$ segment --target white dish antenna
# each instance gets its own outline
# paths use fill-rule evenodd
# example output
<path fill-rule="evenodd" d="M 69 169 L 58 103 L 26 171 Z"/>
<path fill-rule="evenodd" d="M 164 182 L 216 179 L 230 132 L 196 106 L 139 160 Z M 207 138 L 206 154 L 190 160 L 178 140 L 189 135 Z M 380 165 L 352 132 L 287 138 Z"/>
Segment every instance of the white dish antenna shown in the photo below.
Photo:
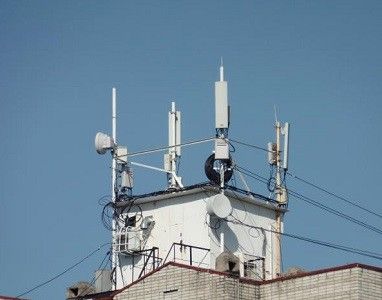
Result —
<path fill-rule="evenodd" d="M 98 132 L 95 137 L 95 148 L 97 152 L 97 153 L 102 155 L 104 154 L 109 150 L 114 148 L 115 147 L 115 143 L 113 138 L 104 133 L 100 132 Z"/>
<path fill-rule="evenodd" d="M 226 195 L 222 194 L 218 194 L 214 196 L 209 198 L 207 202 L 207 212 L 209 215 L 213 215 L 223 219 L 228 217 L 232 212 L 232 206 L 230 201 Z"/>

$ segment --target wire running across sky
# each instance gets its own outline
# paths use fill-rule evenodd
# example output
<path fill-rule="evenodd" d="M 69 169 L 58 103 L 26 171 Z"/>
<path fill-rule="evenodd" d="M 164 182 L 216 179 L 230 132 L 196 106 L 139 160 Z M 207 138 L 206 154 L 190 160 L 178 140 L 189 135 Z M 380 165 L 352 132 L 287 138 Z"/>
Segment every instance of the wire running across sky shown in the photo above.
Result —
<path fill-rule="evenodd" d="M 127 154 L 128 157 L 132 157 L 142 155 L 165 151 L 169 149 L 169 148 L 182 147 L 194 145 L 203 143 L 215 140 L 215 138 L 214 137 L 210 137 L 208 138 L 200 139 L 182 143 L 180 144 L 168 146 L 164 146 L 150 149 L 140 151 L 129 153 Z M 123 156 L 117 156 L 117 158 L 120 158 L 125 156 L 127 155 L 121 155 Z"/>
<path fill-rule="evenodd" d="M 109 262 L 111 258 L 112 251 L 111 249 L 107 251 L 97 269 L 98 270 L 102 270 L 106 267 Z M 78 297 L 82 297 L 88 294 L 88 293 L 91 289 L 91 288 L 97 280 L 102 274 L 102 272 L 98 272 L 100 273 L 96 276 L 94 276 L 90 283 L 90 285 L 84 290 L 81 293 Z M 109 258 L 108 260 L 106 259 Z"/>
<path fill-rule="evenodd" d="M 382 235 L 382 230 L 376 227 L 366 223 L 349 215 L 348 215 L 330 207 L 319 202 L 313 199 L 303 195 L 290 189 L 288 189 L 289 194 L 295 198 L 303 201 L 323 210 L 330 213 L 347 220 L 360 226 L 377 233 Z M 265 184 L 268 184 L 268 179 L 249 170 L 241 167 L 235 164 L 235 168 L 242 173 L 248 176 Z"/>
<path fill-rule="evenodd" d="M 355 207 L 380 218 L 382 218 L 382 214 L 373 211 L 345 198 L 346 197 L 340 196 L 330 191 L 311 182 L 289 172 L 286 172 L 290 177 L 299 180 L 299 181 L 304 183 L 321 191 L 326 193 L 327 194 L 343 201 Z"/>
<path fill-rule="evenodd" d="M 23 292 L 16 296 L 18 298 L 28 294 L 46 285 L 65 274 L 73 269 L 92 256 L 99 251 L 105 246 L 110 244 L 110 242 L 101 245 L 96 249 L 91 252 L 81 259 L 58 274 L 47 280 L 24 292 Z"/>
<path fill-rule="evenodd" d="M 290 176 L 292 178 L 304 183 L 321 191 L 346 203 L 363 211 L 373 215 L 377 217 L 382 218 L 382 214 L 378 212 L 373 211 L 357 203 L 337 194 L 333 192 L 332 192 L 325 188 L 313 183 L 312 182 L 294 174 L 289 171 L 285 173 Z M 256 149 L 268 152 L 270 152 L 269 150 L 259 146 L 244 142 L 233 139 L 230 139 L 231 142 L 237 143 L 237 144 L 246 146 L 250 148 Z"/>
<path fill-rule="evenodd" d="M 244 226 L 251 228 L 263 230 L 270 233 L 279 234 L 283 236 L 311 243 L 327 247 L 343 251 L 380 260 L 382 260 L 382 254 L 366 250 L 359 249 L 343 245 L 333 243 L 314 239 L 307 237 L 299 235 L 283 232 L 278 232 L 274 230 L 269 229 L 244 223 L 231 215 L 234 220 L 225 219 L 227 222 Z"/>

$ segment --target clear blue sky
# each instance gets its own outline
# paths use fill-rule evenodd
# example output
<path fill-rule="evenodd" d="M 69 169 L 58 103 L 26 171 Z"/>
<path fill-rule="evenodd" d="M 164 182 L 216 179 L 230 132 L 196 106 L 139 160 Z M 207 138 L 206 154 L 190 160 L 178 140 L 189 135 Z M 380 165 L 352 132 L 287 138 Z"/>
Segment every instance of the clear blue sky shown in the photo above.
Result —
<path fill-rule="evenodd" d="M 15 295 L 51 277 L 111 238 L 100 221 L 99 197 L 110 193 L 110 157 L 96 155 L 92 141 L 97 130 L 111 132 L 111 87 L 116 86 L 118 90 L 119 141 L 133 152 L 167 144 L 167 112 L 173 99 L 183 114 L 183 141 L 213 136 L 214 129 L 213 83 L 217 79 L 220 56 L 224 57 L 232 113 L 230 137 L 261 146 L 273 139 L 274 105 L 279 108 L 279 119 L 291 122 L 290 172 L 310 180 L 380 213 L 382 209 L 380 192 L 382 105 L 382 1 L 6 1 L 0 1 L 0 157 L 0 294 Z M 285 225 L 285 231 L 382 253 L 381 236 L 291 198 Z M 292 240 L 284 239 L 283 267 L 296 266 L 313 269 L 357 261 L 380 266 L 382 262 Z M 75 270 L 27 296 L 33 299 L 63 299 L 67 286 L 79 280 L 90 280 L 106 250 L 102 250 Z M 212 150 L 212 145 L 184 148 L 180 172 L 186 185 L 204 181 L 203 163 Z M 288 183 L 293 189 L 381 228 L 381 220 L 361 212 L 289 179 Z M 269 174 L 265 153 L 237 147 L 236 158 L 239 164 L 265 176 Z M 151 192 L 165 187 L 165 178 L 163 174 L 135 168 L 135 193 Z M 140 162 L 162 166 L 162 154 L 135 159 Z M 248 179 L 253 191 L 267 194 L 261 183 Z"/>

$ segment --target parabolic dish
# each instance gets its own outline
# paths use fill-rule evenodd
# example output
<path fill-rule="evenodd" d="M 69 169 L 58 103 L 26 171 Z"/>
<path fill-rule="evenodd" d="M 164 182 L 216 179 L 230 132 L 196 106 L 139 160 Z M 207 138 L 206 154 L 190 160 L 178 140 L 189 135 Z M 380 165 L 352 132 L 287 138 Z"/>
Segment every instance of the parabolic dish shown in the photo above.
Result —
<path fill-rule="evenodd" d="M 228 197 L 223 194 L 217 194 L 217 195 L 210 197 L 207 202 L 207 210 L 208 214 L 218 216 L 216 217 L 223 218 L 227 218 L 232 212 L 232 206 L 230 201 Z"/>

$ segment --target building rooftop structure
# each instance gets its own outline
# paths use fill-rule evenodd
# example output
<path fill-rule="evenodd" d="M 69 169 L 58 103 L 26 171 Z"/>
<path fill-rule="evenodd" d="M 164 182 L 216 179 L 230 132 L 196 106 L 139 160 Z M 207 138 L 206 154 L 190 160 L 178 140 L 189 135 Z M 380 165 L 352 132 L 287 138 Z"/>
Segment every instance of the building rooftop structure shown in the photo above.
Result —
<path fill-rule="evenodd" d="M 169 115 L 169 146 L 130 154 L 126 147 L 117 144 L 116 133 L 116 92 L 113 88 L 113 136 L 98 132 L 95 141 L 96 150 L 100 155 L 110 151 L 112 158 L 112 197 L 104 207 L 102 217 L 105 227 L 112 231 L 111 270 L 100 270 L 94 280 L 96 286 L 82 281 L 68 289 L 67 299 L 131 300 L 136 299 L 338 299 L 382 299 L 382 269 L 365 265 L 355 264 L 309 272 L 297 269 L 286 274 L 281 271 L 281 237 L 284 225 L 283 219 L 288 207 L 288 192 L 285 181 L 288 164 L 289 123 L 282 124 L 276 120 L 276 143 L 268 143 L 268 163 L 272 171 L 267 184 L 271 197 L 267 197 L 251 192 L 240 169 L 236 166 L 228 137 L 229 119 L 228 91 L 222 64 L 220 70 L 220 81 L 215 82 L 215 137 L 196 142 L 214 141 L 214 151 L 205 162 L 205 173 L 210 182 L 185 187 L 177 171 L 177 162 L 181 154 L 180 127 L 180 112 L 176 110 L 173 101 Z M 131 165 L 152 169 L 166 173 L 168 185 L 166 190 L 140 195 L 134 195 Z M 134 155 L 166 150 L 163 169 L 130 161 Z M 235 171 L 246 190 L 228 184 Z"/>
<path fill-rule="evenodd" d="M 180 262 L 187 261 L 191 264 L 205 267 L 210 269 L 215 268 L 217 258 L 223 251 L 228 251 L 238 257 L 240 262 L 237 268 L 241 275 L 266 279 L 275 278 L 273 233 L 259 230 L 257 235 L 253 235 L 248 228 L 239 224 L 228 223 L 232 215 L 233 220 L 244 220 L 262 228 L 273 228 L 276 212 L 284 213 L 287 209 L 280 206 L 272 199 L 227 185 L 222 196 L 219 186 L 209 183 L 204 183 L 173 190 L 167 190 L 128 198 L 115 203 L 115 209 L 128 226 L 122 227 L 117 234 L 114 251 L 118 254 L 116 272 L 117 288 L 121 288 L 161 265 L 165 264 L 170 254 Z M 252 271 L 251 275 L 249 269 L 251 265 Z"/>

